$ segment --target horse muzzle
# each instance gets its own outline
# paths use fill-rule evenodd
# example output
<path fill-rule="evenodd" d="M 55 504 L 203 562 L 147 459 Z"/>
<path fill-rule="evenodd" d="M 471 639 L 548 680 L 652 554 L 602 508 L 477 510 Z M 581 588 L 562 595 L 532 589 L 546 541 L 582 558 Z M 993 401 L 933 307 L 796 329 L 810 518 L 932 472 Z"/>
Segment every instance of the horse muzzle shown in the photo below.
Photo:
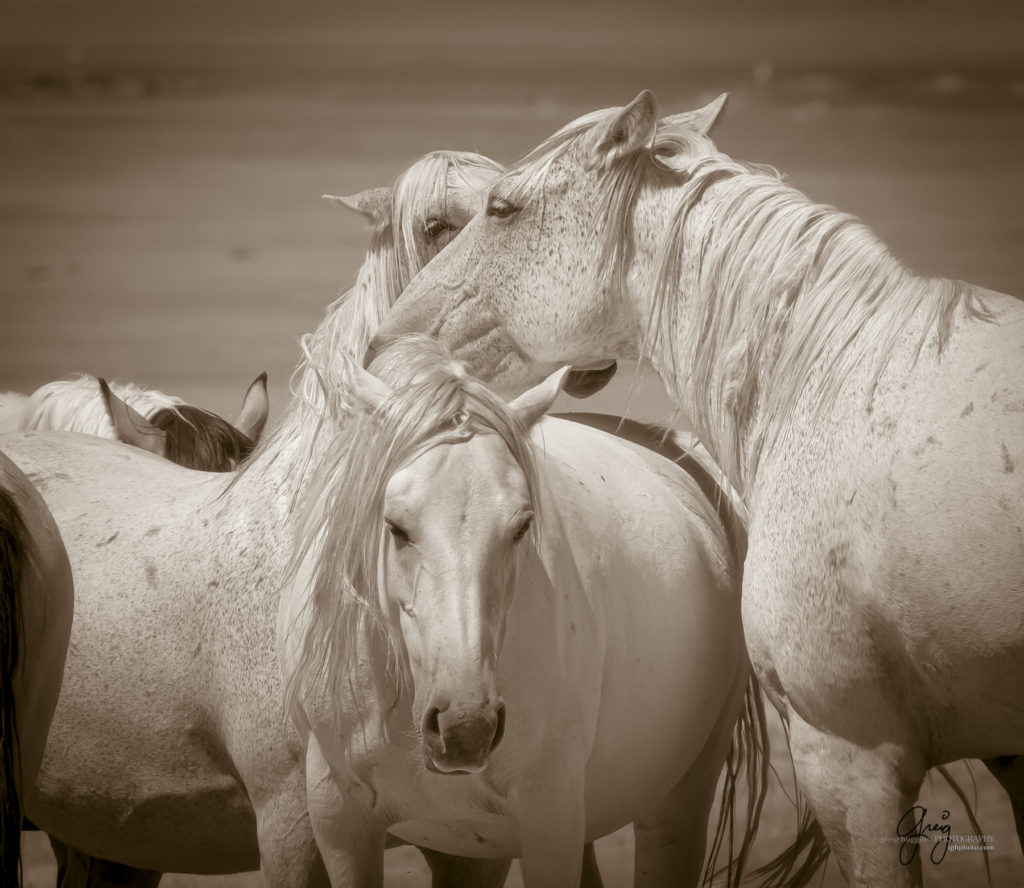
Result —
<path fill-rule="evenodd" d="M 573 370 L 567 375 L 562 388 L 573 397 L 580 399 L 589 397 L 604 388 L 614 376 L 617 370 L 617 363 L 613 361 L 605 367 L 595 369 Z"/>
<path fill-rule="evenodd" d="M 448 707 L 444 710 L 433 707 L 425 713 L 421 728 L 424 756 L 427 769 L 436 773 L 449 775 L 478 773 L 488 766 L 492 754 L 502 740 L 505 726 L 505 707 L 502 702 L 495 707 L 486 707 L 473 709 Z"/>

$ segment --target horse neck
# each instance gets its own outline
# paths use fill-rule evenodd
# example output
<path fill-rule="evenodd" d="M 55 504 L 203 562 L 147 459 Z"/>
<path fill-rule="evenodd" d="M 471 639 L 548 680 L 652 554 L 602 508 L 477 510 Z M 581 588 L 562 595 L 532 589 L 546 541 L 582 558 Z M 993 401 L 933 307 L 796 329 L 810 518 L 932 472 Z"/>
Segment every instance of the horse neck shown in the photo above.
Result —
<path fill-rule="evenodd" d="M 828 306 L 846 298 L 870 303 L 879 294 L 880 280 L 915 280 L 864 227 L 848 216 L 819 205 L 768 175 L 742 171 L 734 164 L 720 172 L 698 173 L 690 181 L 640 199 L 637 214 L 662 220 L 656 243 L 637 248 L 638 266 L 647 270 L 634 276 L 640 295 L 637 301 L 649 331 L 645 350 L 678 405 L 689 416 L 698 435 L 742 497 L 748 494 L 767 442 L 780 436 L 786 417 L 777 409 L 785 391 L 793 401 L 812 373 L 793 378 L 794 366 L 808 371 L 814 362 L 797 358 L 797 349 L 828 362 L 838 348 Z M 848 289 L 836 289 L 835 284 L 851 261 L 858 266 Z M 865 334 L 866 307 L 856 333 Z M 797 340 L 809 331 L 821 338 Z"/>

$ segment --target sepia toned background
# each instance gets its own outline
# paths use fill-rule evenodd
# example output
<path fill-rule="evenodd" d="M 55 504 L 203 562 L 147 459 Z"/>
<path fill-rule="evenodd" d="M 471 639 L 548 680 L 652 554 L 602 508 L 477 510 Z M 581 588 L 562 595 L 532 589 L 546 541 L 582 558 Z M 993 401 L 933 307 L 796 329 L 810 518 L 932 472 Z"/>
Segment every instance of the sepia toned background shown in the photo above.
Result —
<path fill-rule="evenodd" d="M 327 304 L 353 278 L 366 244 L 362 223 L 317 199 L 325 191 L 343 194 L 390 182 L 399 170 L 427 150 L 442 147 L 478 150 L 508 163 L 571 118 L 594 108 L 625 103 L 645 86 L 654 89 L 666 113 L 696 106 L 727 89 L 732 98 L 716 142 L 733 157 L 773 164 L 810 196 L 861 215 L 913 269 L 1024 294 L 1024 15 L 1018 2 L 766 2 L 469 3 L 343 3 L 0 0 L 0 390 L 27 391 L 69 372 L 86 372 L 155 387 L 232 417 L 252 377 L 269 370 L 273 416 L 285 402 L 299 334 L 314 328 Z M 996 836 L 995 885 L 1024 885 L 1024 869 L 1005 799 L 979 772 L 981 826 Z M 630 398 L 628 375 L 586 407 L 663 419 L 669 403 L 649 377 Z M 965 854 L 925 868 L 928 885 L 983 885 L 980 855 Z M 623 832 L 599 845 L 608 888 L 630 884 L 629 837 Z M 28 886 L 52 884 L 52 865 L 43 841 L 31 839 Z M 973 832 L 949 792 L 933 781 L 922 798 L 932 811 L 948 807 L 960 833 Z M 413 853 L 394 853 L 389 885 L 424 884 Z M 168 886 L 252 886 L 260 881 L 252 875 L 226 878 L 166 877 Z M 784 795 L 775 792 L 765 832 L 781 842 L 789 825 Z M 824 884 L 838 884 L 834 865 Z"/>

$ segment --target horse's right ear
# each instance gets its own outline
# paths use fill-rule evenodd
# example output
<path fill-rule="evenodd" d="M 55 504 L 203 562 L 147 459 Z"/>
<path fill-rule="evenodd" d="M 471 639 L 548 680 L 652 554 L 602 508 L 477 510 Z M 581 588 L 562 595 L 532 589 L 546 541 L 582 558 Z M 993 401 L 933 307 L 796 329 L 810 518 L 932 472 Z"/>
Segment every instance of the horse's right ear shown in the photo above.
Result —
<path fill-rule="evenodd" d="M 122 442 L 161 456 L 165 455 L 166 432 L 157 428 L 147 419 L 131 407 L 123 400 L 113 393 L 105 379 L 99 378 L 99 383 L 102 396 L 118 439 Z"/>
<path fill-rule="evenodd" d="M 323 199 L 330 201 L 341 207 L 355 211 L 366 217 L 375 224 L 390 221 L 391 215 L 392 187 L 379 187 L 369 189 L 350 196 L 341 196 L 326 194 L 322 195 Z"/>
<path fill-rule="evenodd" d="M 246 393 L 240 413 L 234 424 L 237 430 L 241 432 L 253 442 L 258 443 L 268 418 L 269 410 L 269 398 L 267 390 L 267 374 L 265 370 L 252 383 Z"/>
<path fill-rule="evenodd" d="M 655 97 L 651 91 L 643 90 L 637 97 L 624 107 L 610 121 L 596 126 L 592 135 L 585 162 L 587 169 L 599 168 L 606 169 L 618 159 L 652 143 L 657 125 L 657 107 Z"/>
<path fill-rule="evenodd" d="M 729 93 L 723 93 L 702 108 L 679 113 L 666 117 L 665 121 L 672 125 L 679 125 L 684 126 L 704 136 L 708 136 L 711 130 L 720 119 L 729 97 Z"/>
<path fill-rule="evenodd" d="M 571 369 L 570 365 L 566 365 L 548 376 L 545 380 L 520 395 L 509 403 L 509 409 L 523 424 L 526 428 L 530 428 L 540 420 L 552 406 L 561 390 L 566 376 Z"/>

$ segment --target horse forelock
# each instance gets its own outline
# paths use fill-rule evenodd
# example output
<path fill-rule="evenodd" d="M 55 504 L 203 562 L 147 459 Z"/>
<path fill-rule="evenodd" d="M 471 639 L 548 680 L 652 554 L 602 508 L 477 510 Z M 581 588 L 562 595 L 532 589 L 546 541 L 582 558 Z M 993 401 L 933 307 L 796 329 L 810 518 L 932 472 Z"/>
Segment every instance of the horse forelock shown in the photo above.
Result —
<path fill-rule="evenodd" d="M 255 444 L 250 438 L 218 415 L 191 405 L 182 405 L 173 409 L 163 408 L 149 418 L 153 425 L 166 433 L 164 456 L 171 461 L 188 468 L 204 471 L 224 472 L 233 470 L 253 451 Z"/>
<path fill-rule="evenodd" d="M 322 401 L 327 411 L 322 433 L 331 436 L 322 457 L 310 466 L 305 500 L 298 505 L 296 544 L 290 574 L 293 578 L 304 564 L 311 579 L 300 617 L 305 632 L 298 642 L 299 653 L 288 683 L 287 698 L 292 715 L 304 720 L 308 701 L 323 695 L 323 689 L 345 688 L 346 675 L 355 675 L 368 644 L 384 658 L 384 673 L 374 675 L 378 700 L 396 700 L 408 684 L 407 664 L 401 639 L 392 629 L 385 609 L 384 520 L 385 492 L 392 476 L 425 452 L 441 444 L 461 442 L 479 434 L 496 434 L 504 441 L 524 475 L 531 498 L 536 502 L 537 471 L 528 433 L 498 397 L 449 358 L 439 358 L 440 346 L 426 337 L 409 337 L 382 351 L 384 360 L 373 368 L 395 391 L 377 411 L 351 409 L 356 399 L 350 394 L 326 393 Z M 344 712 L 339 699 L 332 713 L 342 731 L 353 712 Z M 334 375 L 326 368 L 321 376 L 329 386 Z"/>

